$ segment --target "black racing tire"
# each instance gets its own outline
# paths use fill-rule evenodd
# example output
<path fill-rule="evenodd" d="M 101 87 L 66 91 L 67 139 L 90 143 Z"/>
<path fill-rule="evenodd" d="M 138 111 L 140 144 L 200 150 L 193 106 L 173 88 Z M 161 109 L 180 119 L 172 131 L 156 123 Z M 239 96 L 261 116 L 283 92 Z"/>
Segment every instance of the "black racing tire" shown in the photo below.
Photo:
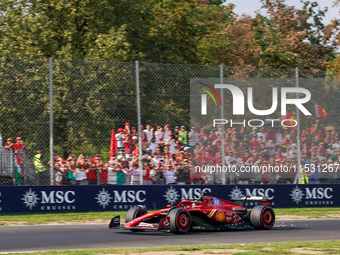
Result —
<path fill-rule="evenodd" d="M 186 210 L 181 208 L 177 208 L 172 210 L 171 210 L 169 214 L 170 220 L 170 232 L 176 234 L 184 234 L 188 232 L 190 230 L 192 221 L 190 213 Z"/>
<path fill-rule="evenodd" d="M 143 215 L 147 214 L 147 212 L 146 210 L 141 208 L 138 206 L 137 207 L 133 207 L 128 210 L 125 217 L 125 222 L 127 223 Z M 145 230 L 141 229 L 131 229 L 132 232 L 142 232 Z"/>
<path fill-rule="evenodd" d="M 255 206 L 250 213 L 250 222 L 252 226 L 256 229 L 262 230 L 266 230 L 270 229 L 274 226 L 275 220 L 275 214 L 272 208 L 268 206 L 262 205 L 258 206 Z"/>
<path fill-rule="evenodd" d="M 125 217 L 125 222 L 127 223 L 143 215 L 147 214 L 147 211 L 146 210 L 141 208 L 138 205 L 137 207 L 133 207 L 128 210 Z"/>

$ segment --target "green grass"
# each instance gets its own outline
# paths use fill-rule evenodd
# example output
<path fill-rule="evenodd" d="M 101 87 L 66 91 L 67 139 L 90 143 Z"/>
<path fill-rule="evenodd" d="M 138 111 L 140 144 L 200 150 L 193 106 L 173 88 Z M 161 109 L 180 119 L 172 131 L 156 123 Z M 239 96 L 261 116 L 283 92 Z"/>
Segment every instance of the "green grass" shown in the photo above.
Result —
<path fill-rule="evenodd" d="M 11 225 L 7 223 L 26 222 L 24 225 L 45 224 L 50 222 L 67 223 L 67 222 L 86 223 L 93 221 L 98 220 L 110 221 L 113 216 L 120 215 L 124 219 L 126 211 L 118 211 L 116 212 L 95 212 L 73 213 L 49 213 L 27 214 L 0 214 L 0 224 L 5 225 Z M 1 222 L 6 222 L 2 224 Z"/>
<path fill-rule="evenodd" d="M 109 222 L 113 216 L 120 215 L 123 220 L 125 217 L 125 211 L 114 211 L 110 212 L 96 212 L 74 213 L 50 213 L 28 214 L 0 214 L 0 225 L 8 225 L 20 223 L 23 225 L 28 225 L 45 224 L 50 222 L 61 223 L 88 223 L 95 222 L 99 220 L 109 223 Z M 325 207 L 323 208 L 273 208 L 277 216 L 291 215 L 298 216 L 302 216 L 307 219 L 316 218 L 333 218 L 329 214 L 340 214 L 340 207 Z"/>
<path fill-rule="evenodd" d="M 202 251 L 202 254 L 207 254 L 213 249 L 239 249 L 240 251 L 233 254 L 258 254 L 262 255 L 275 254 L 308 254 L 308 251 L 318 251 L 322 254 L 340 254 L 340 241 L 336 240 L 332 240 L 330 241 L 297 242 L 286 242 L 264 243 L 260 243 L 240 245 L 202 245 L 180 246 L 151 247 L 141 248 L 116 248 L 106 249 L 84 250 L 79 250 L 71 251 L 67 250 L 43 252 L 21 253 L 10 253 L 13 254 L 52 255 L 57 255 L 61 254 L 70 255 L 85 255 L 108 254 L 112 253 L 121 254 L 126 254 L 135 253 L 139 254 L 151 251 L 157 252 L 161 255 L 161 251 L 173 251 L 173 254 L 190 254 L 190 252 L 198 251 Z M 306 248 L 306 253 L 298 253 L 291 250 L 293 248 Z"/>
<path fill-rule="evenodd" d="M 314 219 L 323 218 L 339 218 L 340 216 L 334 217 L 328 215 L 335 214 L 340 214 L 340 208 L 338 207 L 322 207 L 318 208 L 274 208 L 275 213 L 277 216 L 288 215 L 304 216 L 307 218 L 316 218 Z"/>

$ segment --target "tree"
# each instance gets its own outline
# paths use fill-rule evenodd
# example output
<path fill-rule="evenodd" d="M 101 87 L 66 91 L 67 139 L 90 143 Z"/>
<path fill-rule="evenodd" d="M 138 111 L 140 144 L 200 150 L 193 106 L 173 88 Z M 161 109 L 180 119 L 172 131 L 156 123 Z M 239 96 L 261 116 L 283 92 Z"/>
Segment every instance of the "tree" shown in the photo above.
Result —
<path fill-rule="evenodd" d="M 101 35 L 108 35 L 109 40 L 118 40 L 110 44 L 121 49 L 125 49 L 129 46 L 121 36 L 124 35 L 124 29 L 128 30 L 136 25 L 136 21 L 132 17 L 141 15 L 141 7 L 145 1 L 115 0 L 98 1 L 88 0 L 72 0 L 68 1 L 54 0 L 50 1 L 42 0 L 36 0 L 32 1 L 24 0 L 17 1 L 11 0 L 5 0 L 0 3 L 1 14 L 3 14 L 0 20 L 1 27 L 0 34 L 0 47 L 7 50 L 1 51 L 0 56 L 40 58 L 53 57 L 57 58 L 78 59 L 85 59 L 94 43 L 103 44 Z M 111 60 L 117 59 L 121 57 L 120 52 L 117 56 L 111 51 Z"/>
<path fill-rule="evenodd" d="M 312 68 L 325 70 L 328 61 L 334 57 L 334 47 L 328 46 L 326 41 L 321 38 L 321 34 L 323 30 L 322 18 L 325 14 L 326 10 L 319 10 L 315 13 L 314 9 L 318 6 L 317 3 L 304 2 L 304 8 L 300 10 L 292 6 L 287 6 L 284 0 L 263 0 L 263 8 L 267 9 L 268 18 L 262 17 L 259 13 L 258 16 L 261 21 L 257 29 L 259 34 L 257 37 L 261 48 L 261 56 L 260 67 L 284 69 L 298 67 L 304 69 Z"/>
<path fill-rule="evenodd" d="M 236 16 L 224 21 L 219 27 L 203 37 L 199 44 L 198 48 L 199 52 L 198 53 L 201 57 L 202 62 L 210 64 L 223 64 L 229 66 L 250 66 L 254 67 L 258 66 L 259 62 L 260 47 L 256 43 L 254 32 L 254 23 L 256 23 L 256 19 L 251 18 L 247 16 L 239 17 Z"/>
<path fill-rule="evenodd" d="M 330 24 L 327 25 L 324 32 L 323 39 L 329 42 L 329 44 L 333 46 L 335 48 L 339 49 L 340 43 L 340 19 L 333 19 Z M 329 71 L 334 74 L 335 73 L 340 71 L 340 57 L 338 53 L 337 56 L 329 65 Z M 339 7 L 340 5 L 340 1 L 336 0 L 333 7 Z M 339 76 L 339 73 L 334 75 Z"/>

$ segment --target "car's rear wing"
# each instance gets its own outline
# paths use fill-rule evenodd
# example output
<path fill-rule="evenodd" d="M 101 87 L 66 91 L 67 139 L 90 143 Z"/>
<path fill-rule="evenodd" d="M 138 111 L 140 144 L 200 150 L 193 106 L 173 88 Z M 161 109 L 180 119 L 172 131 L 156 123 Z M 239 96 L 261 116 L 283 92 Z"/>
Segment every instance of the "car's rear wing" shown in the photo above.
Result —
<path fill-rule="evenodd" d="M 237 203 L 242 203 L 243 208 L 244 207 L 246 203 L 246 202 L 251 201 L 261 201 L 261 205 L 266 205 L 270 206 L 272 203 L 273 202 L 264 197 L 258 196 L 243 196 L 243 197 L 232 199 L 230 200 L 232 201 L 239 202 Z"/>

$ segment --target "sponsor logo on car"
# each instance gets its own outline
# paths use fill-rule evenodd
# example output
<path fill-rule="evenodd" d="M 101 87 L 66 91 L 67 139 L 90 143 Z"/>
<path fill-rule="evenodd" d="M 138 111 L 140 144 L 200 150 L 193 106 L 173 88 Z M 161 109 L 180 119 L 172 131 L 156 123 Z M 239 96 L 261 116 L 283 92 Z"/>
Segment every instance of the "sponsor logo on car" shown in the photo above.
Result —
<path fill-rule="evenodd" d="M 163 226 L 169 226 L 170 223 L 169 223 L 168 219 L 166 219 L 163 224 L 165 225 Z"/>
<path fill-rule="evenodd" d="M 145 227 L 155 227 L 153 225 L 148 223 L 142 222 L 138 224 L 138 226 Z"/>

